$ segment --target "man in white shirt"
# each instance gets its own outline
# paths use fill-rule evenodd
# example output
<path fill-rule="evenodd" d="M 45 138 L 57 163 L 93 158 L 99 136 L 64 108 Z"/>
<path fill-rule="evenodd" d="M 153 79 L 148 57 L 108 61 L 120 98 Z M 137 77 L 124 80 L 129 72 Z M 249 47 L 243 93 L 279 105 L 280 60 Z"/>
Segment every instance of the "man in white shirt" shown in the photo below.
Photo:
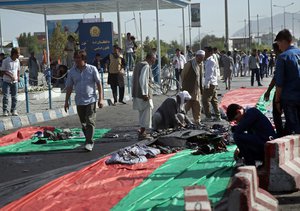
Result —
<path fill-rule="evenodd" d="M 12 48 L 11 52 L 11 56 L 3 60 L 2 66 L 1 70 L 3 71 L 3 85 L 2 89 L 3 95 L 3 116 L 8 116 L 9 112 L 8 111 L 8 95 L 11 94 L 11 109 L 10 111 L 13 116 L 18 116 L 18 114 L 16 110 L 17 102 L 18 85 L 20 69 L 20 62 L 18 58 L 19 58 L 20 52 L 19 48 Z"/>
<path fill-rule="evenodd" d="M 173 58 L 173 63 L 175 70 L 175 75 L 176 79 L 180 82 L 178 83 L 181 84 L 181 80 L 180 76 L 183 69 L 185 62 L 186 64 L 186 60 L 185 58 L 183 54 L 182 56 L 180 49 L 176 49 L 176 54 Z M 177 90 L 179 90 L 179 88 L 181 87 L 177 87 Z M 176 85 L 178 86 L 178 84 Z"/>
<path fill-rule="evenodd" d="M 204 88 L 203 92 L 202 101 L 204 112 L 206 116 L 206 120 L 211 120 L 211 113 L 209 107 L 209 102 L 211 103 L 216 117 L 216 120 L 221 120 L 221 117 L 220 112 L 218 106 L 217 92 L 218 80 L 217 64 L 213 56 L 213 49 L 210 47 L 206 47 L 205 50 L 205 63 L 204 84 Z"/>
<path fill-rule="evenodd" d="M 132 70 L 133 66 L 133 61 L 134 63 L 133 59 L 134 49 L 134 43 L 132 39 L 131 38 L 131 33 L 128 32 L 127 34 L 127 38 L 125 42 L 126 58 L 126 64 L 128 69 L 129 67 L 129 70 Z"/>
<path fill-rule="evenodd" d="M 132 85 L 133 110 L 139 110 L 139 123 L 140 127 L 139 134 L 139 139 L 144 139 L 150 136 L 146 133 L 146 128 L 150 129 L 152 126 L 152 121 L 151 119 L 153 107 L 152 95 L 152 91 L 149 84 L 152 80 L 152 75 L 151 66 L 155 63 L 156 59 L 156 55 L 152 53 L 148 53 L 145 60 L 137 64 L 136 65 L 133 72 Z"/>

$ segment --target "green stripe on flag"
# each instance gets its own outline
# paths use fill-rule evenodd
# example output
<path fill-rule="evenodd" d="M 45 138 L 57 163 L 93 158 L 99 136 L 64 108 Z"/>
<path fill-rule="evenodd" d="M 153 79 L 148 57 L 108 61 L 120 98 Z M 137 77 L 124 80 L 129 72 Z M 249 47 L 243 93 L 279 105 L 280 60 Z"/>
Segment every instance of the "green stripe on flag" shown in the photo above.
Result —
<path fill-rule="evenodd" d="M 69 150 L 74 149 L 80 146 L 85 142 L 85 138 L 78 135 L 77 136 L 70 138 L 72 139 L 53 141 L 48 139 L 46 144 L 32 144 L 32 142 L 34 142 L 38 141 L 38 138 L 36 137 L 14 144 L 1 147 L 0 148 L 0 154 L 10 154 L 17 153 L 38 152 L 48 151 L 59 150 Z M 100 138 L 105 134 L 111 130 L 109 129 L 95 129 L 94 137 L 93 137 L 95 141 Z M 73 133 L 78 134 L 82 131 L 81 130 L 76 128 L 71 130 Z M 55 129 L 55 132 L 60 132 L 63 130 L 57 129 Z"/>
<path fill-rule="evenodd" d="M 264 98 L 264 94 L 260 97 L 256 105 L 256 108 L 260 110 L 263 114 L 266 114 L 269 110 L 268 108 L 271 104 L 272 106 L 272 103 L 275 91 L 275 88 L 273 88 L 270 93 L 269 101 L 265 101 Z"/>
<path fill-rule="evenodd" d="M 223 196 L 233 172 L 235 162 L 233 156 L 236 146 L 228 146 L 228 152 L 205 155 L 192 155 L 190 150 L 184 150 L 178 153 L 157 169 L 137 187 L 134 189 L 115 206 L 112 210 L 120 211 L 139 210 L 184 210 L 184 187 L 195 185 L 205 185 L 210 199 L 213 204 L 215 204 L 222 199 Z"/>

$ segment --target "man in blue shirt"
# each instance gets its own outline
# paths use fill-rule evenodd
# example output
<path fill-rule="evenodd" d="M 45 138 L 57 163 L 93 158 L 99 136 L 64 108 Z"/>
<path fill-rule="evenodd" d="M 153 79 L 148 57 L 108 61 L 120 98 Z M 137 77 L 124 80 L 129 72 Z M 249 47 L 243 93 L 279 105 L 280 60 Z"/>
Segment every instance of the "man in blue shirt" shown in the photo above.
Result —
<path fill-rule="evenodd" d="M 87 57 L 87 53 L 83 50 L 75 51 L 74 55 L 75 65 L 69 70 L 66 86 L 66 95 L 64 108 L 66 112 L 69 108 L 69 101 L 74 85 L 76 95 L 75 97 L 75 101 L 77 108 L 77 112 L 82 126 L 82 130 L 84 134 L 86 139 L 85 144 L 85 149 L 88 151 L 92 151 L 94 145 L 93 138 L 94 133 L 95 129 L 96 113 L 96 102 L 98 102 L 98 107 L 101 108 L 103 107 L 102 88 L 98 71 L 96 67 L 86 63 Z M 96 87 L 97 86 L 99 96 L 97 100 Z"/>
<path fill-rule="evenodd" d="M 275 98 L 276 108 L 281 113 L 281 104 L 283 109 L 286 121 L 286 129 L 287 134 L 294 134 L 292 133 L 300 134 L 300 50 L 292 45 L 292 36 L 289 30 L 283 28 L 277 35 L 275 39 L 279 47 L 282 52 L 278 57 L 276 63 L 275 84 L 276 82 L 276 94 Z"/>
<path fill-rule="evenodd" d="M 255 165 L 255 160 L 264 161 L 264 144 L 275 137 L 275 133 L 271 123 L 267 117 L 254 107 L 253 108 L 245 109 L 241 106 L 237 104 L 230 104 L 227 109 L 227 113 L 228 121 L 236 121 L 237 125 L 232 127 L 233 137 L 236 144 L 238 148 L 235 153 L 237 155 L 241 158 L 243 157 L 246 165 Z"/>

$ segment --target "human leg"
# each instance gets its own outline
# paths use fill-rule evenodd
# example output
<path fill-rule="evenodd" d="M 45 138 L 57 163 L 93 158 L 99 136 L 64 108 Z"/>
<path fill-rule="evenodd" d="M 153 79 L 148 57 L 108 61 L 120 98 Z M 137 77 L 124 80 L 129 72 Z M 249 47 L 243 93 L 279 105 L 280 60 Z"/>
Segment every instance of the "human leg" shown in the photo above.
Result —
<path fill-rule="evenodd" d="M 95 129 L 96 115 L 96 103 L 92 103 L 88 105 L 78 105 L 77 108 L 77 112 L 82 126 L 82 130 L 85 136 L 86 141 L 84 142 L 87 144 L 93 144 L 93 138 Z"/>
<path fill-rule="evenodd" d="M 244 157 L 246 166 L 247 165 L 255 165 L 255 160 L 258 160 L 263 161 L 264 159 L 264 140 L 261 140 L 261 138 L 253 134 L 234 134 L 234 140 L 236 144 L 240 151 L 242 157 Z"/>
<path fill-rule="evenodd" d="M 251 86 L 255 85 L 254 84 L 254 79 L 255 69 L 251 69 Z"/>
<path fill-rule="evenodd" d="M 3 82 L 2 90 L 3 94 L 3 113 L 7 113 L 8 116 L 8 98 L 10 90 L 10 88 L 9 83 L 8 83 L 4 81 Z"/>
<path fill-rule="evenodd" d="M 16 111 L 17 101 L 18 87 L 18 83 L 14 83 L 10 84 L 11 100 L 12 98 L 11 107 L 11 112 L 13 115 L 17 114 Z"/>
<path fill-rule="evenodd" d="M 124 98 L 125 87 L 124 86 L 122 87 L 119 86 L 119 102 L 125 103 L 124 102 L 123 100 Z"/>
<path fill-rule="evenodd" d="M 286 126 L 287 134 L 289 135 L 294 133 L 296 134 L 300 134 L 300 104 L 294 103 L 283 103 L 283 109 L 286 121 Z"/>
<path fill-rule="evenodd" d="M 210 101 L 212 105 L 215 115 L 217 119 L 220 119 L 221 117 L 218 105 L 217 93 L 217 89 L 216 91 L 217 86 L 211 85 L 212 87 L 212 94 L 211 101 Z"/>
<path fill-rule="evenodd" d="M 274 123 L 276 130 L 277 136 L 278 138 L 283 136 L 284 134 L 283 125 L 281 115 L 276 108 L 275 97 L 276 94 L 274 94 L 273 102 L 273 106 L 272 113 Z"/>
<path fill-rule="evenodd" d="M 201 108 L 200 101 L 196 100 L 191 100 L 192 102 L 191 101 L 192 107 L 192 111 L 194 122 L 198 124 L 199 122 L 200 124 L 201 118 Z"/>
<path fill-rule="evenodd" d="M 211 87 L 207 89 L 204 89 L 203 91 L 202 102 L 203 108 L 206 118 L 211 118 L 211 115 L 209 107 L 209 102 L 211 101 L 212 91 L 212 87 Z"/>

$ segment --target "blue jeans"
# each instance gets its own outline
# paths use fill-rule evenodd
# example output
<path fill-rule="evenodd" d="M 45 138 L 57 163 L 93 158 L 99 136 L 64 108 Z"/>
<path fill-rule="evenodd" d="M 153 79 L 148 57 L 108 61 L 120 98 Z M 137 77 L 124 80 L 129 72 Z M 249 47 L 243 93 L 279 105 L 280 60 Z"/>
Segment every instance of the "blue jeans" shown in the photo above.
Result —
<path fill-rule="evenodd" d="M 133 61 L 134 63 L 133 58 L 133 52 L 131 53 L 126 53 L 126 62 L 127 64 L 126 65 L 129 70 L 132 70 L 133 66 Z"/>
<path fill-rule="evenodd" d="M 8 97 L 10 93 L 11 95 L 11 112 L 15 111 L 16 110 L 17 100 L 18 87 L 18 83 L 10 83 L 3 81 L 2 92 L 3 90 L 3 112 L 6 111 L 8 112 Z"/>

